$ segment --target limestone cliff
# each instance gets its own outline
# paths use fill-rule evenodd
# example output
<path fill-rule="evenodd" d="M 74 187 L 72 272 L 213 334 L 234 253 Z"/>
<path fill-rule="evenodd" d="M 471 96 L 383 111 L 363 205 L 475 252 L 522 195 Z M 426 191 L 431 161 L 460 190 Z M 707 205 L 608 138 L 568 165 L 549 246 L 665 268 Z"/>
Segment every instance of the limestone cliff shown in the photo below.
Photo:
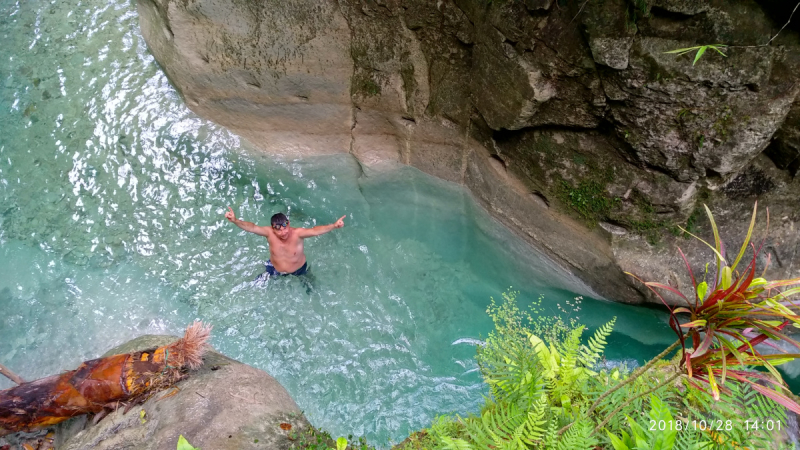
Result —
<path fill-rule="evenodd" d="M 770 209 L 772 218 L 768 248 L 773 260 L 770 277 L 797 276 L 800 259 L 800 236 L 795 229 L 800 219 L 800 100 L 800 40 L 795 22 L 779 32 L 795 5 L 770 0 L 324 0 L 138 0 L 142 31 L 154 55 L 192 110 L 236 131 L 268 152 L 291 155 L 349 153 L 374 170 L 391 163 L 409 164 L 438 177 L 464 185 L 496 217 L 610 299 L 635 303 L 649 298 L 623 271 L 685 288 L 687 278 L 676 248 L 679 244 L 697 263 L 708 261 L 701 245 L 684 237 L 676 225 L 703 231 L 702 203 L 708 204 L 716 215 L 728 247 L 739 247 L 755 199 Z M 679 57 L 666 51 L 705 44 L 725 44 L 725 57 L 711 49 L 694 65 L 694 53 Z"/>

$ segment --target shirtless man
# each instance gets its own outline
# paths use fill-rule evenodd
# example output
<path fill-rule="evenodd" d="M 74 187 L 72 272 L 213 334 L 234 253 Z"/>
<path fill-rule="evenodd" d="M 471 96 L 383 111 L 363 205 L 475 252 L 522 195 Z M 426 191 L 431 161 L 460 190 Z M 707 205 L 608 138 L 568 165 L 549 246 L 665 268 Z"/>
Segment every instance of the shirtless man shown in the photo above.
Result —
<path fill-rule="evenodd" d="M 253 223 L 237 219 L 233 210 L 229 206 L 229 211 L 225 212 L 225 217 L 241 229 L 267 238 L 271 258 L 266 262 L 266 274 L 271 275 L 304 275 L 307 271 L 307 264 L 303 240 L 307 238 L 321 235 L 344 226 L 343 220 L 345 216 L 340 217 L 335 223 L 327 225 L 320 225 L 309 229 L 305 228 L 291 228 L 288 218 L 282 213 L 277 213 L 271 217 L 271 226 L 259 226 Z"/>

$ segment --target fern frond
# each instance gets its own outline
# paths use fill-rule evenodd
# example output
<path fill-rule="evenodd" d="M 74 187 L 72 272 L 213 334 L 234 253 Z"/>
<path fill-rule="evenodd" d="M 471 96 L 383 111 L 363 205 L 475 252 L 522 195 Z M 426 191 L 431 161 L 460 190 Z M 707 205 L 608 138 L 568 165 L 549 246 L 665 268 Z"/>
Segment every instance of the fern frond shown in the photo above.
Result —
<path fill-rule="evenodd" d="M 588 368 L 593 368 L 604 352 L 605 347 L 607 343 L 606 339 L 611 333 L 615 324 L 616 316 L 607 323 L 597 329 L 593 335 L 589 338 L 586 346 L 582 346 L 580 358 L 583 365 Z"/>
<path fill-rule="evenodd" d="M 525 450 L 530 446 L 541 440 L 545 433 L 544 426 L 547 421 L 546 416 L 549 408 L 547 396 L 542 393 L 534 408 L 529 409 L 523 408 L 511 403 L 492 403 L 485 409 L 481 416 L 469 419 L 466 423 L 466 431 L 472 440 L 478 448 L 496 448 Z"/>
<path fill-rule="evenodd" d="M 487 349 L 479 353 L 479 364 L 484 377 L 484 381 L 489 385 L 493 397 L 498 401 L 513 403 L 521 402 L 530 405 L 537 401 L 541 393 L 545 388 L 545 383 L 541 376 L 542 367 L 538 357 L 525 341 L 515 340 L 495 340 L 487 342 Z"/>
<path fill-rule="evenodd" d="M 588 420 L 579 420 L 566 432 L 562 436 L 558 443 L 557 450 L 591 450 L 595 448 L 598 442 L 597 439 L 592 436 L 593 426 Z"/>
<path fill-rule="evenodd" d="M 558 431 L 559 429 L 559 425 L 556 417 L 554 416 L 549 420 L 548 428 L 543 440 L 543 445 L 541 448 L 545 449 L 549 449 L 556 448 L 559 437 Z"/>
<path fill-rule="evenodd" d="M 473 450 L 473 447 L 466 441 L 462 439 L 455 439 L 448 436 L 441 436 L 440 439 L 440 443 L 444 445 L 443 450 Z"/>

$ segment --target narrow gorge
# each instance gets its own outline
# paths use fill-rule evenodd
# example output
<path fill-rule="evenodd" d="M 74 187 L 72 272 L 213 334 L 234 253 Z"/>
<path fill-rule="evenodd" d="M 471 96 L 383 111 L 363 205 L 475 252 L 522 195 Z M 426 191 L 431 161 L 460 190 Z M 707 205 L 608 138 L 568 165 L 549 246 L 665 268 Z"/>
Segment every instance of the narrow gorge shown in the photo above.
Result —
<path fill-rule="evenodd" d="M 269 153 L 293 156 L 350 152 L 366 171 L 400 163 L 466 187 L 491 214 L 608 299 L 632 304 L 655 300 L 623 272 L 681 287 L 689 281 L 676 247 L 702 261 L 709 255 L 677 226 L 696 231 L 707 223 L 702 205 L 710 206 L 732 247 L 743 239 L 755 199 L 770 213 L 771 276 L 788 278 L 797 271 L 800 255 L 798 166 L 800 162 L 800 45 L 797 22 L 782 28 L 794 5 L 776 1 L 605 0 L 601 1 L 353 0 L 280 2 L 200 0 L 138 0 L 142 32 L 153 54 L 192 110 L 229 128 Z M 693 65 L 694 52 L 678 57 L 669 50 L 722 43 L 725 56 L 711 49 Z"/>

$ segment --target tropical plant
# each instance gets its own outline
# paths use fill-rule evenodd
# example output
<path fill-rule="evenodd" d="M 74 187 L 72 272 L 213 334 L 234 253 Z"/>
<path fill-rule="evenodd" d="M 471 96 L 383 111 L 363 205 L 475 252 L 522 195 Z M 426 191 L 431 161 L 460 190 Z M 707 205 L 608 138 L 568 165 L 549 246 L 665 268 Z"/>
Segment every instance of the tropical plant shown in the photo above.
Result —
<path fill-rule="evenodd" d="M 476 358 L 491 394 L 479 416 L 460 418 L 456 421 L 439 420 L 431 431 L 445 449 L 474 449 L 492 448 L 503 449 L 560 448 L 569 449 L 592 448 L 599 442 L 593 435 L 593 423 L 582 419 L 585 408 L 584 388 L 589 379 L 598 374 L 593 369 L 602 356 L 607 337 L 612 331 L 615 319 L 597 329 L 584 345 L 580 340 L 585 327 L 572 322 L 546 319 L 525 324 L 531 315 L 520 312 L 515 303 L 517 292 L 508 292 L 503 295 L 505 302 L 500 305 L 492 304 L 489 309 L 496 326 L 483 347 L 479 348 Z M 578 422 L 579 424 L 561 435 L 557 431 L 567 422 Z M 551 338 L 546 340 L 532 333 L 532 328 Z M 456 423 L 460 425 L 457 432 L 451 426 Z M 552 339 L 557 335 L 561 340 Z"/>
<path fill-rule="evenodd" d="M 724 44 L 714 44 L 712 45 L 707 45 L 697 46 L 686 48 L 677 49 L 663 52 L 669 54 L 675 54 L 679 56 L 685 54 L 696 51 L 695 57 L 692 65 L 694 66 L 707 50 L 710 49 L 714 50 L 720 54 L 724 57 L 728 56 L 721 50 L 728 46 Z"/>
<path fill-rule="evenodd" d="M 714 235 L 714 246 L 687 231 L 683 231 L 699 240 L 714 251 L 716 270 L 711 280 L 698 283 L 683 252 L 678 249 L 686 265 L 692 282 L 693 292 L 690 299 L 677 289 L 657 282 L 642 282 L 657 295 L 670 311 L 669 325 L 677 335 L 682 354 L 680 365 L 685 371 L 690 385 L 713 396 L 714 400 L 720 400 L 720 392 L 729 393 L 729 379 L 748 384 L 753 389 L 795 412 L 800 414 L 800 406 L 785 393 L 789 390 L 775 366 L 800 357 L 799 353 L 788 353 L 779 346 L 780 341 L 789 344 L 800 350 L 800 344 L 783 331 L 789 325 L 800 328 L 800 317 L 797 313 L 797 305 L 788 298 L 800 293 L 800 287 L 781 289 L 800 284 L 800 278 L 772 281 L 755 276 L 757 257 L 765 245 L 763 240 L 757 250 L 750 242 L 756 221 L 757 202 L 754 207 L 750 225 L 740 250 L 732 264 L 727 263 L 724 247 L 711 211 L 705 207 Z M 669 291 L 685 301 L 685 306 L 675 307 L 668 305 L 658 290 Z M 736 271 L 749 246 L 753 248 L 753 255 L 743 272 Z M 760 344 L 767 345 L 777 350 L 777 354 L 764 354 L 755 347 Z M 767 372 L 754 369 L 762 366 Z M 679 315 L 688 319 L 680 320 Z"/>
<path fill-rule="evenodd" d="M 661 427 L 651 427 L 655 429 L 643 427 L 634 419 L 627 415 L 628 422 L 632 431 L 632 436 L 623 430 L 621 438 L 607 431 L 609 437 L 615 450 L 671 450 L 674 446 L 678 431 L 675 426 L 664 426 L 662 431 Z M 649 417 L 654 423 L 673 424 L 677 423 L 674 419 L 667 405 L 656 396 L 650 395 L 650 402 L 651 407 Z"/>
<path fill-rule="evenodd" d="M 180 434 L 177 444 L 177 450 L 200 450 L 200 449 L 193 446 L 181 435 Z"/>
<path fill-rule="evenodd" d="M 670 360 L 669 355 L 681 346 L 678 341 L 648 363 L 632 372 L 623 366 L 609 369 L 599 363 L 615 320 L 598 328 L 592 337 L 582 344 L 581 338 L 584 327 L 576 322 L 544 317 L 534 319 L 516 306 L 516 292 L 506 292 L 500 305 L 493 303 L 488 310 L 495 324 L 495 329 L 478 350 L 476 358 L 490 394 L 478 415 L 463 417 L 438 416 L 429 429 L 412 434 L 399 449 L 407 450 L 538 449 L 637 449 L 647 448 L 712 449 L 777 448 L 775 437 L 765 432 L 746 428 L 742 418 L 768 418 L 785 423 L 785 409 L 750 384 L 729 381 L 716 401 L 707 391 L 694 388 L 682 366 L 684 359 L 680 351 Z M 694 418 L 711 422 L 736 424 L 725 429 L 712 431 L 690 424 Z M 653 427 L 653 422 L 674 424 L 671 429 Z M 535 313 L 541 304 L 541 296 L 532 309 Z"/>

